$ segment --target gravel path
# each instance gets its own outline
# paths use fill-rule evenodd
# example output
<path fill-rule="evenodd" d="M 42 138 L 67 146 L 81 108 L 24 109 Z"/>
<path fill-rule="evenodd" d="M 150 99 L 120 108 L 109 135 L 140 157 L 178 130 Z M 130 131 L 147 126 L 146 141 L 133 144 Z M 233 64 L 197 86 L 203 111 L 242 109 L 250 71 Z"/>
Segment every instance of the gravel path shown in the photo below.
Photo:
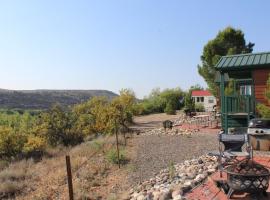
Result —
<path fill-rule="evenodd" d="M 188 159 L 195 158 L 208 152 L 217 149 L 218 144 L 216 134 L 197 133 L 199 134 L 188 136 L 173 136 L 161 135 L 137 136 L 131 140 L 136 144 L 136 148 L 134 158 L 130 164 L 133 166 L 134 170 L 130 174 L 129 179 L 133 186 L 134 185 L 148 179 L 152 177 L 161 170 L 168 167 L 172 163 L 180 163 Z"/>

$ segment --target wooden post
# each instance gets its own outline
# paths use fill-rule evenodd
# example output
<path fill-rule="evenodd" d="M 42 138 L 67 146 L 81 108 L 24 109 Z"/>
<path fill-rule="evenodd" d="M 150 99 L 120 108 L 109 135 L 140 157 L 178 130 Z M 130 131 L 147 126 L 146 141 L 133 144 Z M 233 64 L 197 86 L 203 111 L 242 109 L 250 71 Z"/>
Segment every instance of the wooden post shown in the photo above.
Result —
<path fill-rule="evenodd" d="M 123 135 L 124 139 L 124 145 L 126 146 L 127 145 L 126 132 L 125 131 L 126 131 L 125 129 Z"/>
<path fill-rule="evenodd" d="M 68 154 L 66 157 L 66 168 L 67 172 L 68 184 L 69 194 L 69 198 L 70 200 L 74 200 L 73 189 L 72 179 L 71 166 L 70 157 Z"/>
<path fill-rule="evenodd" d="M 221 120 L 222 128 L 226 129 L 225 130 L 225 133 L 227 133 L 226 126 L 227 122 L 226 118 L 225 107 L 226 106 L 224 101 L 225 99 L 224 95 L 226 94 L 224 94 L 225 86 L 224 74 L 225 73 L 221 72 L 221 76 L 220 89 L 220 93 L 221 109 Z M 223 121 L 225 124 L 225 125 L 222 123 Z M 222 120 L 223 119 L 225 120 Z"/>
<path fill-rule="evenodd" d="M 120 168 L 120 161 L 119 148 L 118 133 L 118 129 L 116 125 L 116 121 L 115 124 L 115 129 L 116 143 L 117 150 L 118 164 L 119 170 Z"/>

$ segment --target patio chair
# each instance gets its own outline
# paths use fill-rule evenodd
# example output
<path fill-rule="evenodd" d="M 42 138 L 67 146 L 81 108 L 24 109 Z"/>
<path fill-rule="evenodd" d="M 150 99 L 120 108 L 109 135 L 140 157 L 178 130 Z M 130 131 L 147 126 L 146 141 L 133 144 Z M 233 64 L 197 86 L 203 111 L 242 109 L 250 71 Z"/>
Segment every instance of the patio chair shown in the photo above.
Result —
<path fill-rule="evenodd" d="M 253 153 L 252 148 L 249 143 L 249 138 L 247 134 L 228 134 L 220 133 L 218 136 L 219 147 L 219 151 L 214 152 L 210 152 L 209 155 L 216 156 L 218 157 L 218 166 L 220 173 L 220 177 L 222 177 L 222 172 L 226 166 L 228 166 L 232 164 L 234 164 L 240 161 L 239 158 L 251 158 L 253 157 Z M 242 151 L 245 144 L 246 146 L 245 151 Z"/>

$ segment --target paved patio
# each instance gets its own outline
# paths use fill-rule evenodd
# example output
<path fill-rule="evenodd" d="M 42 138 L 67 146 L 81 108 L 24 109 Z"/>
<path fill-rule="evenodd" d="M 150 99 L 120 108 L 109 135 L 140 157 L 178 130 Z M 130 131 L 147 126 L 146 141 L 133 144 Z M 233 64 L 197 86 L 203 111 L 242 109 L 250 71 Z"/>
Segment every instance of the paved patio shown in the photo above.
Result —
<path fill-rule="evenodd" d="M 190 192 L 186 194 L 187 199 L 192 200 L 227 200 L 227 198 L 226 194 L 217 187 L 215 183 L 216 180 L 226 180 L 226 175 L 227 174 L 223 173 L 223 178 L 220 178 L 220 176 L 219 172 L 215 172 L 217 173 L 212 174 L 205 182 L 194 189 Z M 239 200 L 256 200 L 254 199 L 263 200 L 269 200 L 270 198 L 270 186 L 267 191 L 268 197 L 261 196 L 259 197 L 255 197 L 245 193 L 239 194 L 233 194 L 232 198 L 230 199 Z M 254 156 L 254 160 L 259 163 L 270 168 L 270 157 L 260 157 L 256 156 L 255 158 Z"/>

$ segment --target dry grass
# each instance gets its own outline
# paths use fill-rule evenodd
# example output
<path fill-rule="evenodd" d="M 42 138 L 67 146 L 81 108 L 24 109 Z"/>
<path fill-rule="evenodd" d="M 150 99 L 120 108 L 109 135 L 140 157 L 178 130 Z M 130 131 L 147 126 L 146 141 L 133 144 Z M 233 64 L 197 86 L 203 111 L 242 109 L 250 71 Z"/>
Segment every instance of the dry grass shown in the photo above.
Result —
<path fill-rule="evenodd" d="M 29 170 L 33 164 L 33 160 L 22 160 L 22 161 L 12 164 L 11 165 L 0 172 L 0 183 L 1 181 L 0 190 L 0 197 L 1 199 L 10 198 L 17 194 L 18 194 L 25 188 L 27 181 L 27 179 L 31 177 L 30 170 Z"/>
<path fill-rule="evenodd" d="M 0 160 L 0 171 L 6 168 L 7 166 L 8 168 L 9 162 L 5 160 Z"/>
<path fill-rule="evenodd" d="M 72 148 L 60 147 L 53 149 L 47 149 L 45 156 L 39 162 L 35 163 L 32 160 L 16 162 L 7 167 L 5 164 L 0 173 L 0 199 L 4 199 L 4 194 L 6 199 L 11 198 L 15 198 L 18 200 L 29 200 L 27 199 L 44 200 L 59 199 L 63 200 L 68 199 L 68 194 L 66 172 L 65 155 L 69 154 L 71 158 L 72 173 L 73 179 L 75 199 L 87 200 L 88 199 L 106 199 L 111 194 L 118 193 L 122 190 L 121 185 L 125 185 L 126 178 L 128 170 L 124 168 L 119 170 L 117 165 L 109 163 L 106 157 L 106 153 L 115 147 L 115 137 L 109 137 L 107 138 L 100 138 L 93 141 L 88 141 Z"/>

